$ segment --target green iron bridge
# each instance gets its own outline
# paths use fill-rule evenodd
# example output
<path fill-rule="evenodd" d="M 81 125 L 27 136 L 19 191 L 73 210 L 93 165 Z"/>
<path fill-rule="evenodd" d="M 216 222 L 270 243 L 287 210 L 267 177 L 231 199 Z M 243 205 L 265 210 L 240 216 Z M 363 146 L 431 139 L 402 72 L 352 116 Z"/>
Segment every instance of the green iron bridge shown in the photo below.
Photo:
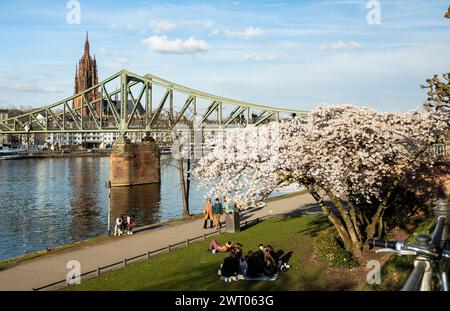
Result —
<path fill-rule="evenodd" d="M 0 134 L 79 133 L 112 132 L 118 133 L 171 131 L 176 125 L 182 124 L 187 126 L 191 129 L 223 129 L 246 126 L 250 124 L 257 126 L 266 122 L 290 118 L 292 114 L 303 115 L 306 111 L 278 108 L 248 103 L 214 95 L 185 87 L 149 74 L 144 76 L 139 76 L 128 71 L 123 70 L 92 87 L 82 92 L 45 107 L 36 109 L 18 116 L 0 121 Z"/>

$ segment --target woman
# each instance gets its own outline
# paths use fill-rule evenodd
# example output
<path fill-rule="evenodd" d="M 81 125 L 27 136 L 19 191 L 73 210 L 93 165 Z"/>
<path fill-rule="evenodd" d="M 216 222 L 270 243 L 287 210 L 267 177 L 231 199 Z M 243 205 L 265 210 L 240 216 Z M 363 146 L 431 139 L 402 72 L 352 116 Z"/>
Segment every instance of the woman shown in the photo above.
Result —
<path fill-rule="evenodd" d="M 208 220 L 210 221 L 210 228 L 213 228 L 213 207 L 211 201 L 211 199 L 207 199 L 207 201 L 204 206 L 204 212 L 205 218 L 203 228 L 206 229 Z"/>
<path fill-rule="evenodd" d="M 127 234 L 129 235 L 133 235 L 133 230 L 136 226 L 135 220 L 135 216 L 133 214 L 130 218 L 130 216 L 127 217 Z"/>
<path fill-rule="evenodd" d="M 217 229 L 221 228 L 221 224 L 220 219 L 223 213 L 223 210 L 222 205 L 220 202 L 218 198 L 216 198 L 215 201 L 215 203 L 212 208 L 213 213 L 215 221 L 216 221 L 216 229 L 219 230 Z"/>
<path fill-rule="evenodd" d="M 116 218 L 116 220 L 114 230 L 114 236 L 119 236 L 123 233 L 121 229 L 122 229 L 122 218 Z"/>
<path fill-rule="evenodd" d="M 209 245 L 208 251 L 215 253 L 216 252 L 226 252 L 232 247 L 232 243 L 230 241 L 224 244 L 219 244 L 216 240 L 212 240 Z"/>
<path fill-rule="evenodd" d="M 271 277 L 275 274 L 276 274 L 278 269 L 276 260 L 272 256 L 269 248 L 265 248 L 264 251 L 264 272 L 263 272 L 266 276 Z"/>

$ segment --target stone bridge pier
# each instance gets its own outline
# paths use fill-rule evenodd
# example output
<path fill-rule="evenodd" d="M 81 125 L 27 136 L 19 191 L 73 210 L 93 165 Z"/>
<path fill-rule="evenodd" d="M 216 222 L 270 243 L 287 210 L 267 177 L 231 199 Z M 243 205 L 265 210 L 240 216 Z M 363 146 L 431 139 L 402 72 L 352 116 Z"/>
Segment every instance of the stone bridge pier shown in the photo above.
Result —
<path fill-rule="evenodd" d="M 155 183 L 159 183 L 161 178 L 160 171 L 160 155 L 158 145 L 153 139 L 150 139 L 141 143 L 131 143 L 125 140 L 116 142 L 110 156 L 110 183 L 111 187 L 115 187 L 137 185 Z"/>

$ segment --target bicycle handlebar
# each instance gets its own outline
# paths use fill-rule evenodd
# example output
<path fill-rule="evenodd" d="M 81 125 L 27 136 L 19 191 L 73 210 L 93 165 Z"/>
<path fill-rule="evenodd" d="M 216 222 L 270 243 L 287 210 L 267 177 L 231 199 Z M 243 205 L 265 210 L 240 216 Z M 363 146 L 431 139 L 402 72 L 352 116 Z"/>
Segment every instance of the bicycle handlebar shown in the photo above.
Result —
<path fill-rule="evenodd" d="M 369 241 L 369 245 L 372 249 L 372 247 L 389 248 L 396 249 L 396 245 L 398 241 L 388 241 L 382 240 L 372 239 L 370 240 Z"/>

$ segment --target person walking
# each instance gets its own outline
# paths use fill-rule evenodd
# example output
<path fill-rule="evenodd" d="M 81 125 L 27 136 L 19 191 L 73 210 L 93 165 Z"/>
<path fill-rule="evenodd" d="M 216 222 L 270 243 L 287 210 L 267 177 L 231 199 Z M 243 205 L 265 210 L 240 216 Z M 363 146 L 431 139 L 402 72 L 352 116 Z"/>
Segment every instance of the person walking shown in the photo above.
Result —
<path fill-rule="evenodd" d="M 213 207 L 211 201 L 212 200 L 208 198 L 204 206 L 204 214 L 205 216 L 203 228 L 206 229 L 208 220 L 210 221 L 210 228 L 213 228 Z"/>
<path fill-rule="evenodd" d="M 218 198 L 216 198 L 215 201 L 215 203 L 212 208 L 213 213 L 216 224 L 216 227 L 217 231 L 220 227 L 221 229 L 221 224 L 220 219 L 223 212 L 222 204 L 220 202 Z"/>

